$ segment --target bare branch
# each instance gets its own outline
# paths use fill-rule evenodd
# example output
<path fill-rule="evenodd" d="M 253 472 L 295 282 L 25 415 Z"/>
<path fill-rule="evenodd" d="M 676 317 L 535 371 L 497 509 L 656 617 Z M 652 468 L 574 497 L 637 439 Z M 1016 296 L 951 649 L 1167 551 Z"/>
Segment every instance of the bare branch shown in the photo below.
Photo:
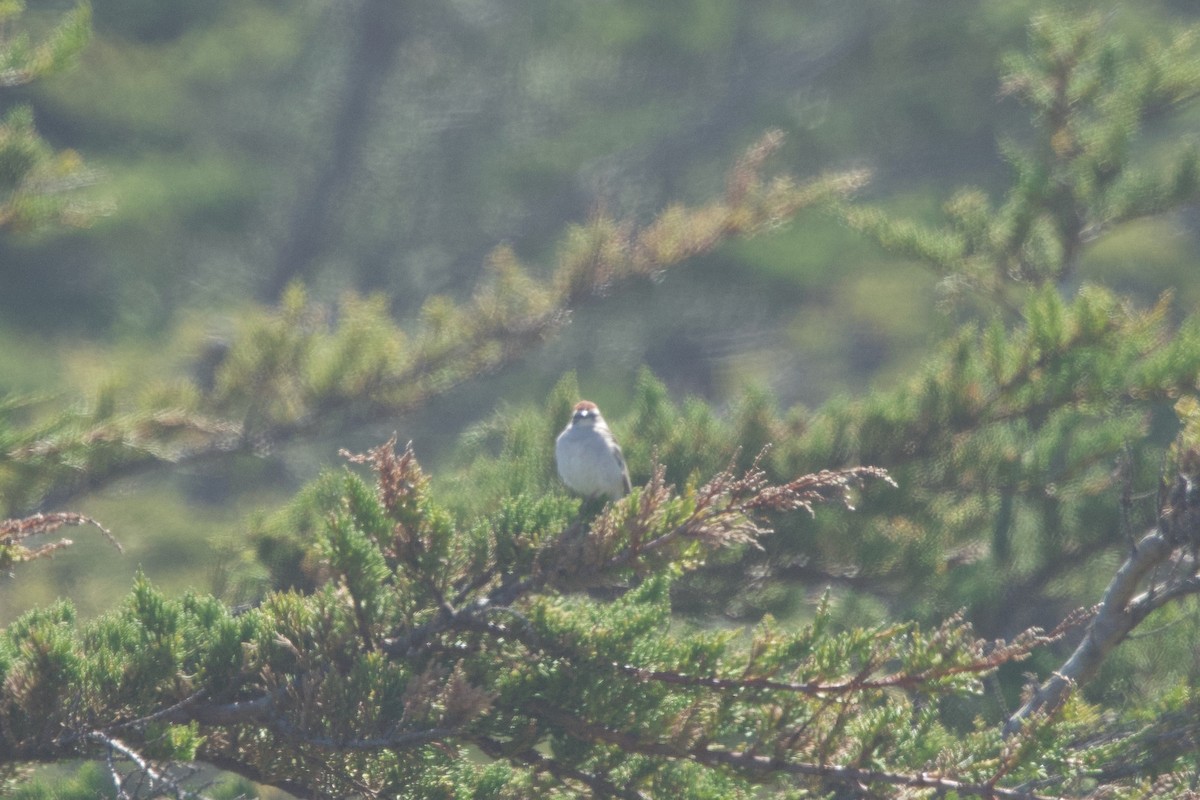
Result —
<path fill-rule="evenodd" d="M 74 526 L 89 525 L 99 529 L 108 542 L 120 552 L 123 552 L 123 548 L 110 531 L 93 518 L 74 512 L 58 512 L 49 514 L 39 513 L 27 517 L 7 519 L 0 522 L 0 545 L 17 543 L 33 535 L 49 533 L 67 525 Z"/>
<path fill-rule="evenodd" d="M 95 519 L 73 512 L 58 512 L 50 514 L 39 513 L 26 517 L 0 521 L 0 570 L 6 569 L 13 564 L 31 561 L 52 556 L 56 552 L 72 545 L 73 541 L 67 538 L 34 546 L 24 544 L 25 540 L 36 535 L 50 533 L 66 525 L 90 525 L 100 530 L 109 543 L 121 553 L 123 548 L 113 535 Z"/>
<path fill-rule="evenodd" d="M 1162 532 L 1156 531 L 1144 536 L 1114 576 L 1082 640 L 1072 655 L 1005 724 L 1003 732 L 1006 737 L 1017 732 L 1025 720 L 1040 712 L 1052 712 L 1061 705 L 1071 687 L 1085 682 L 1094 675 L 1108 655 L 1151 610 L 1160 606 L 1165 600 L 1145 595 L 1135 604 L 1134 595 L 1144 578 L 1169 557 L 1174 548 Z"/>
<path fill-rule="evenodd" d="M 277 689 L 272 692 L 251 700 L 239 701 L 218 705 L 188 705 L 181 703 L 153 715 L 167 722 L 180 723 L 195 721 L 205 725 L 227 725 L 264 723 L 269 720 L 273 704 L 282 693 L 283 689 Z"/>
<path fill-rule="evenodd" d="M 134 764 L 138 772 L 147 778 L 153 791 L 157 793 L 168 794 L 179 800 L 189 800 L 193 798 L 204 800 L 202 795 L 183 789 L 178 782 L 155 769 L 144 756 L 120 740 L 99 731 L 93 731 L 86 737 L 102 744 L 108 748 L 109 752 L 107 759 L 110 772 L 114 780 L 119 796 L 127 796 L 123 789 L 123 780 L 117 771 L 111 753 L 116 752 Z"/>

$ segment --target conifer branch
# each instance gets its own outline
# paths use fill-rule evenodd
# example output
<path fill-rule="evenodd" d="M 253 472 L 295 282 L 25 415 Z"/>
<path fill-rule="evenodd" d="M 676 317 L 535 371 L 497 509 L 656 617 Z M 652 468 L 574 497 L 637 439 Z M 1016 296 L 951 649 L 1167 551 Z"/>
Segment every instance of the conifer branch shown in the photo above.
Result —
<path fill-rule="evenodd" d="M 246 724 L 261 724 L 270 723 L 273 717 L 273 709 L 277 701 L 282 698 L 285 692 L 284 688 L 280 688 L 254 698 L 216 705 L 196 704 L 176 704 L 151 716 L 171 723 L 184 723 L 194 721 L 205 725 L 222 726 Z"/>
<path fill-rule="evenodd" d="M 186 646 L 189 674 L 218 676 L 162 709 L 111 724 L 98 734 L 110 738 L 117 729 L 145 737 L 153 724 L 194 725 L 199 757 L 252 774 L 281 751 L 304 763 L 312 778 L 354 791 L 375 791 L 340 772 L 349 761 L 468 742 L 531 773 L 548 775 L 573 790 L 640 800 L 638 787 L 615 779 L 622 762 L 587 768 L 542 752 L 547 722 L 575 739 L 650 758 L 646 768 L 667 770 L 680 759 L 755 783 L 789 775 L 833 783 L 905 786 L 993 798 L 1034 797 L 995 784 L 1026 763 L 1010 753 L 987 784 L 960 782 L 944 768 L 867 769 L 870 764 L 926 764 L 904 738 L 866 731 L 857 760 L 846 756 L 840 737 L 862 717 L 884 723 L 896 699 L 971 689 L 981 676 L 1059 637 L 1073 619 L 1048 635 L 1034 629 L 1008 642 L 980 642 L 958 615 L 927 634 L 903 624 L 840 636 L 826 631 L 827 619 L 790 634 L 765 624 L 736 647 L 702 635 L 656 646 L 669 611 L 663 578 L 648 578 L 624 600 L 633 618 L 612 617 L 604 605 L 555 593 L 563 555 L 588 555 L 575 569 L 597 564 L 614 571 L 689 568 L 699 550 L 751 542 L 763 529 L 761 515 L 813 510 L 818 503 L 851 501 L 850 489 L 861 479 L 888 479 L 877 469 L 820 472 L 779 483 L 769 480 L 757 459 L 744 472 L 728 467 L 702 486 L 676 496 L 660 468 L 641 494 L 611 505 L 587 528 L 579 518 L 562 529 L 566 509 L 542 522 L 549 530 L 537 539 L 546 559 L 447 561 L 456 532 L 432 502 L 425 477 L 410 447 L 397 453 L 394 439 L 352 460 L 375 471 L 374 488 L 346 473 L 325 519 L 324 570 L 338 584 L 311 596 L 279 595 L 241 617 L 194 599 L 174 604 L 139 582 L 125 616 L 98 638 L 118 648 L 103 657 L 117 671 L 104 679 L 119 687 Z M 77 751 L 78 739 L 46 731 L 95 730 L 90 721 L 105 714 L 104 697 L 76 695 L 73 685 L 38 687 L 39 672 L 24 667 L 3 687 L 13 697 L 0 720 L 0 733 L 27 759 Z M 592 705 L 612 692 L 632 698 L 659 698 L 614 721 L 606 707 Z M 482 562 L 494 575 L 451 604 L 442 586 L 457 586 Z M 190 653 L 197 623 L 224 632 L 218 653 Z M 44 696 L 65 697 L 63 717 L 48 724 L 30 712 Z M 736 751 L 727 748 L 716 709 L 745 725 Z M 45 634 L 22 652 L 32 658 L 74 657 L 72 647 L 46 648 Z M 295 774 L 271 768 L 258 779 L 282 786 Z M 164 697 L 178 697 L 178 674 L 161 675 Z M 203 702 L 216 689 L 234 702 Z M 518 685 L 494 685 L 494 676 L 512 676 Z M 529 741 L 508 737 L 528 723 Z M 625 550 L 638 551 L 629 561 L 612 559 Z"/>
<path fill-rule="evenodd" d="M 293 742 L 335 752 L 362 750 L 375 752 L 380 751 L 398 751 L 422 746 L 435 742 L 449 740 L 461 735 L 460 731 L 448 728 L 433 728 L 416 730 L 398 731 L 387 735 L 372 737 L 348 737 L 320 736 L 305 732 L 298 726 L 283 718 L 276 718 L 268 727 Z"/>
<path fill-rule="evenodd" d="M 915 672 L 901 671 L 874 678 L 870 677 L 874 670 L 866 668 L 856 675 L 841 682 L 788 682 L 758 677 L 730 678 L 689 674 L 667 670 L 644 669 L 630 664 L 612 664 L 618 671 L 637 679 L 725 691 L 766 690 L 787 692 L 819 697 L 892 689 L 916 690 L 955 676 L 991 673 L 1001 665 L 1020 661 L 1028 657 L 1034 649 L 1060 641 L 1072 627 L 1077 626 L 1085 615 L 1076 611 L 1047 635 L 1035 627 L 1007 642 L 995 642 L 986 647 L 979 643 L 980 655 L 964 663 L 946 664 Z"/>
<path fill-rule="evenodd" d="M 700 208 L 672 206 L 642 228 L 601 214 L 566 233 L 551 278 L 537 281 L 509 248 L 500 247 L 490 255 L 483 277 L 468 300 L 431 297 L 408 332 L 392 320 L 382 298 L 345 297 L 334 312 L 310 301 L 299 285 L 289 288 L 279 307 L 250 318 L 216 363 L 210 388 L 194 383 L 160 406 L 102 418 L 68 415 L 5 456 L 52 479 L 48 485 L 20 487 L 31 499 L 8 501 L 15 507 L 51 507 L 124 474 L 243 452 L 265 452 L 278 443 L 319 431 L 336 430 L 417 410 L 472 378 L 495 371 L 539 345 L 568 321 L 572 309 L 619 286 L 675 268 L 736 236 L 750 236 L 773 227 L 806 208 L 850 195 L 868 181 L 864 171 L 822 176 L 804 184 L 783 175 L 768 179 L 762 173 L 766 159 L 782 145 L 782 134 L 772 130 L 731 168 L 724 197 Z"/>
<path fill-rule="evenodd" d="M 640 792 L 619 786 L 604 777 L 573 768 L 552 757 L 547 756 L 530 747 L 514 751 L 502 742 L 490 737 L 480 735 L 469 737 L 469 741 L 490 757 L 514 759 L 529 766 L 536 773 L 548 773 L 564 784 L 579 783 L 588 787 L 595 797 L 602 798 L 614 797 L 624 800 L 651 800 L 648 796 Z"/>
<path fill-rule="evenodd" d="M 992 672 L 1001 665 L 1024 660 L 1036 649 L 1062 640 L 1070 630 L 1083 622 L 1090 615 L 1082 610 L 1071 613 L 1049 634 L 1035 628 L 1026 631 L 1009 642 L 977 642 L 971 658 L 959 663 L 946 663 L 918 671 L 899 671 L 873 678 L 875 664 L 869 664 L 852 677 L 837 682 L 821 681 L 793 682 L 764 677 L 734 677 L 641 666 L 634 664 L 611 661 L 605 664 L 615 672 L 641 682 L 658 682 L 671 685 L 713 690 L 718 692 L 773 691 L 816 697 L 826 697 L 892 689 L 916 690 L 938 684 L 948 678 L 965 675 L 980 675 Z M 455 618 L 453 627 L 487 633 L 499 639 L 520 641 L 533 653 L 551 658 L 573 661 L 585 656 L 560 643 L 548 641 L 534 632 L 525 619 L 513 626 L 486 620 L 478 613 L 465 613 Z M 895 631 L 889 631 L 880 638 L 895 639 Z M 953 618 L 943 629 L 958 624 L 958 618 Z"/>
<path fill-rule="evenodd" d="M 673 514 L 672 489 L 666 483 L 664 465 L 657 465 L 649 482 L 640 490 L 635 508 L 616 503 L 590 526 L 583 555 L 571 549 L 559 564 L 560 574 L 591 579 L 628 567 L 639 573 L 650 567 L 649 557 L 662 558 L 679 547 L 696 541 L 708 549 L 745 545 L 759 548 L 758 539 L 771 531 L 760 521 L 767 513 L 785 513 L 803 510 L 812 515 L 817 504 L 840 502 L 851 511 L 851 488 L 873 478 L 896 486 L 886 470 L 874 467 L 857 467 L 807 474 L 781 484 L 772 483 L 760 465 L 765 448 L 741 476 L 729 466 L 685 498 L 691 508 L 687 515 L 662 531 L 662 522 Z M 620 541 L 619 549 L 612 553 L 607 552 Z"/>
<path fill-rule="evenodd" d="M 702 742 L 692 747 L 683 747 L 663 741 L 646 740 L 638 735 L 579 718 L 543 700 L 531 699 L 527 705 L 535 715 L 559 727 L 567 735 L 586 741 L 614 745 L 626 752 L 688 760 L 710 766 L 718 766 L 734 770 L 758 780 L 766 780 L 783 775 L 813 777 L 837 783 L 856 785 L 876 783 L 913 788 L 921 788 L 983 798 L 1011 800 L 1051 800 L 1048 796 L 1025 790 L 1004 788 L 985 783 L 969 783 L 930 773 L 908 774 L 843 766 L 791 761 L 781 757 L 759 755 L 751 751 L 728 750 L 711 743 Z"/>
<path fill-rule="evenodd" d="M 889 250 L 915 258 L 932 269 L 949 295 L 970 291 L 1021 320 L 1021 298 L 1031 290 L 1062 284 L 1074 276 L 1086 246 L 1115 225 L 1182 206 L 1195 198 L 1199 187 L 1195 149 L 1183 146 L 1167 156 L 1168 169 L 1151 171 L 1135 168 L 1130 157 L 1131 144 L 1146 120 L 1195 100 L 1200 94 L 1200 76 L 1195 69 L 1196 43 L 1190 31 L 1165 44 L 1147 39 L 1133 43 L 1115 33 L 1103 14 L 1039 14 L 1030 24 L 1028 52 L 1009 56 L 999 92 L 1015 98 L 1029 109 L 1034 143 L 1025 149 L 1009 143 L 1002 147 L 1013 169 L 1012 186 L 996 203 L 978 188 L 961 189 L 944 207 L 946 223 L 936 227 L 891 217 L 878 209 L 843 206 L 845 221 Z"/>
<path fill-rule="evenodd" d="M 218 705 L 178 704 L 148 717 L 178 724 L 196 722 L 203 725 L 225 727 L 243 725 L 257 725 L 274 732 L 292 742 L 329 750 L 360 750 L 373 751 L 406 749 L 453 738 L 462 734 L 458 729 L 443 727 L 394 731 L 385 735 L 369 737 L 342 737 L 312 734 L 280 712 L 276 707 L 287 695 L 287 687 L 281 687 L 255 698 Z"/>

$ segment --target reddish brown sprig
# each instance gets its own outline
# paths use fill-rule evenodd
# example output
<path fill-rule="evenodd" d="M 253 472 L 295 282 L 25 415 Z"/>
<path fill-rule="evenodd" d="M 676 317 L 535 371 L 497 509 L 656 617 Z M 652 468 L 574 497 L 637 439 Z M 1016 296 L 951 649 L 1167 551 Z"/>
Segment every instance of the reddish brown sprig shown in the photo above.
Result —
<path fill-rule="evenodd" d="M 31 536 L 52 532 L 64 526 L 78 526 L 89 525 L 99 529 L 108 541 L 119 551 L 123 552 L 123 548 L 110 531 L 93 518 L 74 512 L 57 512 L 48 514 L 40 513 L 28 517 L 8 519 L 0 522 L 0 544 L 15 544 Z"/>
<path fill-rule="evenodd" d="M 838 470 L 826 470 L 803 476 L 780 486 L 767 486 L 747 503 L 747 508 L 775 511 L 792 511 L 802 509 L 813 515 L 814 505 L 839 500 L 849 510 L 854 510 L 851 493 L 853 487 L 862 485 L 867 479 L 879 479 L 894 487 L 896 483 L 884 469 L 870 466 L 862 466 Z"/>
<path fill-rule="evenodd" d="M 422 469 L 409 442 L 402 453 L 396 453 L 397 436 L 393 434 L 389 440 L 363 454 L 353 454 L 345 450 L 338 452 L 352 463 L 369 465 L 375 473 L 377 497 L 393 523 L 390 541 L 380 542 L 386 557 L 394 563 L 407 563 L 412 574 L 436 596 L 440 597 L 443 589 L 422 561 L 434 545 L 424 506 L 428 491 L 429 479 Z"/>
<path fill-rule="evenodd" d="M 655 469 L 651 479 L 641 491 L 636 512 L 625 523 L 628 539 L 628 550 L 635 554 L 641 549 L 652 529 L 652 522 L 655 517 L 655 510 L 663 506 L 670 497 L 671 488 L 665 481 L 665 467 L 659 463 Z"/>
<path fill-rule="evenodd" d="M 389 440 L 363 454 L 354 454 L 342 448 L 338 453 L 352 463 L 369 465 L 376 473 L 377 487 L 382 505 L 394 518 L 405 511 L 415 497 L 424 491 L 429 481 L 417 460 L 410 441 L 403 452 L 397 456 L 396 449 L 397 437 L 394 433 Z"/>
<path fill-rule="evenodd" d="M 66 538 L 31 548 L 20 543 L 35 535 L 50 533 L 64 526 L 78 526 L 89 525 L 98 529 L 112 546 L 122 553 L 123 548 L 110 531 L 94 519 L 74 512 L 56 512 L 49 514 L 40 513 L 28 517 L 7 519 L 0 522 L 0 567 L 6 567 L 15 562 L 29 561 L 50 556 L 54 553 L 74 543 Z"/>
<path fill-rule="evenodd" d="M 838 500 L 852 510 L 850 489 L 870 479 L 881 479 L 894 486 L 894 482 L 884 469 L 873 467 L 855 467 L 842 470 L 827 470 L 802 476 L 782 485 L 773 485 L 759 465 L 766 452 L 766 447 L 745 472 L 738 475 L 731 465 L 695 491 L 692 512 L 660 536 L 647 541 L 646 536 L 661 520 L 673 492 L 665 482 L 665 470 L 660 464 L 642 491 L 636 509 L 631 513 L 616 505 L 593 525 L 592 532 L 602 531 L 601 540 L 610 541 L 622 530 L 630 533 L 627 546 L 604 561 L 601 568 L 640 566 L 639 562 L 646 554 L 667 550 L 673 544 L 689 541 L 699 541 L 709 548 L 748 545 L 758 547 L 758 538 L 772 531 L 760 521 L 764 513 L 803 510 L 813 513 L 816 505 Z"/>

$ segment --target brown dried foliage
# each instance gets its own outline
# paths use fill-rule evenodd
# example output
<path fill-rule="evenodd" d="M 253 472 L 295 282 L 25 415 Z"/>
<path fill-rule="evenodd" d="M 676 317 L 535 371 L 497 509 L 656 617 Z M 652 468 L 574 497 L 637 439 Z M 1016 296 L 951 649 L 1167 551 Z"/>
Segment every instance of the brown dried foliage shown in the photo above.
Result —
<path fill-rule="evenodd" d="M 15 563 L 29 561 L 50 556 L 73 543 L 69 538 L 34 547 L 29 547 L 21 543 L 32 536 L 51 533 L 65 526 L 81 526 L 88 525 L 97 528 L 111 545 L 123 553 L 123 548 L 110 531 L 94 519 L 74 512 L 58 512 L 49 514 L 39 513 L 31 516 L 0 521 L 0 568 L 8 567 Z"/>
<path fill-rule="evenodd" d="M 851 509 L 852 489 L 873 478 L 895 485 L 885 469 L 873 467 L 859 467 L 810 473 L 783 484 L 773 484 L 760 466 L 765 448 L 747 471 L 738 475 L 731 465 L 696 490 L 680 496 L 665 482 L 665 467 L 657 465 L 649 482 L 631 499 L 613 503 L 585 530 L 580 523 L 565 533 L 548 557 L 552 581 L 561 588 L 600 585 L 624 569 L 642 574 L 667 562 L 687 557 L 698 560 L 707 552 L 725 547 L 748 546 L 759 547 L 759 539 L 772 531 L 764 519 L 769 514 L 802 510 L 813 513 L 816 505 L 837 501 Z M 700 550 L 693 557 L 692 548 L 697 544 Z"/>
<path fill-rule="evenodd" d="M 376 474 L 378 494 L 383 507 L 395 518 L 412 513 L 414 501 L 426 493 L 429 481 L 418 463 L 411 442 L 407 443 L 403 454 L 396 454 L 397 435 L 393 434 L 388 441 L 362 454 L 355 454 L 343 449 L 338 454 L 352 463 L 369 465 Z"/>

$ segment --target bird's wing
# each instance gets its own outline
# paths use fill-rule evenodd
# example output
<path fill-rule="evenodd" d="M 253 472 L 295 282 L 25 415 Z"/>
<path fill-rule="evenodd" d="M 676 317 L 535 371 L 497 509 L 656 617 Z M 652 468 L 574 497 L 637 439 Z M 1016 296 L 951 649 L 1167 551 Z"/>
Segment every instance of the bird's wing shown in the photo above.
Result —
<path fill-rule="evenodd" d="M 632 488 L 628 469 L 620 445 L 613 442 L 613 453 L 621 469 L 624 489 L 626 494 L 630 493 Z"/>

